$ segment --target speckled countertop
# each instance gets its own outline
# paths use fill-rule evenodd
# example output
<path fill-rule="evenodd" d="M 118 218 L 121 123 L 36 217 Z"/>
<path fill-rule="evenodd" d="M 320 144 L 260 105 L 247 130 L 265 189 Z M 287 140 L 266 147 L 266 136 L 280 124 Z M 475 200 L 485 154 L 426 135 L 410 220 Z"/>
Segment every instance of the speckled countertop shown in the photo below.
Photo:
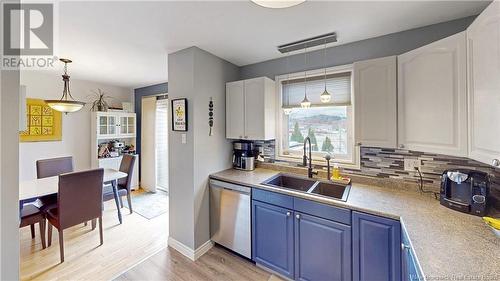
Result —
<path fill-rule="evenodd" d="M 241 171 L 230 169 L 211 175 L 212 178 L 313 200 L 319 202 L 400 220 L 409 235 L 413 247 L 424 274 L 428 280 L 500 280 L 500 240 L 484 222 L 478 217 L 451 210 L 440 205 L 438 201 L 431 197 L 422 195 L 416 192 L 359 184 L 353 181 L 348 200 L 344 202 L 304 193 L 261 185 L 262 182 L 280 171 L 258 168 L 253 171 Z"/>

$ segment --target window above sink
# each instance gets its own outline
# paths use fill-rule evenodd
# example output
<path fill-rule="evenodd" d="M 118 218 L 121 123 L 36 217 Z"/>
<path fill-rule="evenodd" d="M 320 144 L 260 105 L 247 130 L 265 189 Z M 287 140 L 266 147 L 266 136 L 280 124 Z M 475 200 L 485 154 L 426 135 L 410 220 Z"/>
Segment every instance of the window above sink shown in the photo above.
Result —
<path fill-rule="evenodd" d="M 324 69 L 306 71 L 306 79 L 304 79 L 304 72 L 282 75 L 276 78 L 279 100 L 277 107 L 278 116 L 276 146 L 278 159 L 292 162 L 301 161 L 303 152 L 303 142 L 305 137 L 310 136 L 313 148 L 312 154 L 314 163 L 322 165 L 326 163 L 324 159 L 325 153 L 333 156 L 335 162 L 347 167 L 354 168 L 359 167 L 359 146 L 354 145 L 354 113 L 351 101 L 353 97 L 352 86 L 352 65 L 328 68 L 325 75 Z M 328 91 L 332 96 L 332 100 L 327 103 L 320 102 L 320 96 L 325 88 L 325 83 Z M 310 108 L 300 108 L 300 102 L 304 97 L 304 90 L 312 104 Z"/>

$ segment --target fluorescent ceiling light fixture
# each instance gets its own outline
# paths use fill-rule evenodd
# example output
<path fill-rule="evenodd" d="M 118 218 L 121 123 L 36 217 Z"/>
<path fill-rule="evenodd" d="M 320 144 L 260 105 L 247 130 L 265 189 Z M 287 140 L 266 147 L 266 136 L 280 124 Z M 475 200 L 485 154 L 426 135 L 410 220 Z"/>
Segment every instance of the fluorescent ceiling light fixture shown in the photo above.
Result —
<path fill-rule="evenodd" d="M 268 8 L 286 8 L 298 5 L 306 1 L 307 0 L 250 0 L 254 3 L 260 6 Z"/>

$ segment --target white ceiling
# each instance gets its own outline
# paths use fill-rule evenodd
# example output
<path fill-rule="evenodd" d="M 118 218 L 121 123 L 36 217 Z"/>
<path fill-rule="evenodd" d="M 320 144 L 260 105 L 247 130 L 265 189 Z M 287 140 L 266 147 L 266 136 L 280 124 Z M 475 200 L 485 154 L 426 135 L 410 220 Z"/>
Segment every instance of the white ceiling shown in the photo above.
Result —
<path fill-rule="evenodd" d="M 90 80 L 133 88 L 167 81 L 167 54 L 192 46 L 197 46 L 240 66 L 280 57 L 275 46 L 334 31 L 338 33 L 338 44 L 342 44 L 463 17 L 480 13 L 490 2 L 478 1 L 414 1 L 362 2 L 310 1 L 288 9 L 268 9 L 255 5 L 249 1 L 147 2 L 59 2 L 59 39 L 57 56 L 71 58 L 74 62 L 70 67 L 72 78 Z"/>

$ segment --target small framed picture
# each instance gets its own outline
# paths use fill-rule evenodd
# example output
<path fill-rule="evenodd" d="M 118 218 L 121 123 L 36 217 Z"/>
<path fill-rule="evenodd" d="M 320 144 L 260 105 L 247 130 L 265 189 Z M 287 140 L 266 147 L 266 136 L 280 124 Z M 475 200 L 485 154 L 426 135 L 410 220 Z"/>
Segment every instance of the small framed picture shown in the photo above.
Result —
<path fill-rule="evenodd" d="M 187 99 L 185 98 L 182 98 L 178 99 L 174 99 L 171 101 L 172 107 L 172 130 L 175 131 L 188 131 L 188 114 L 187 109 L 188 111 Z"/>

